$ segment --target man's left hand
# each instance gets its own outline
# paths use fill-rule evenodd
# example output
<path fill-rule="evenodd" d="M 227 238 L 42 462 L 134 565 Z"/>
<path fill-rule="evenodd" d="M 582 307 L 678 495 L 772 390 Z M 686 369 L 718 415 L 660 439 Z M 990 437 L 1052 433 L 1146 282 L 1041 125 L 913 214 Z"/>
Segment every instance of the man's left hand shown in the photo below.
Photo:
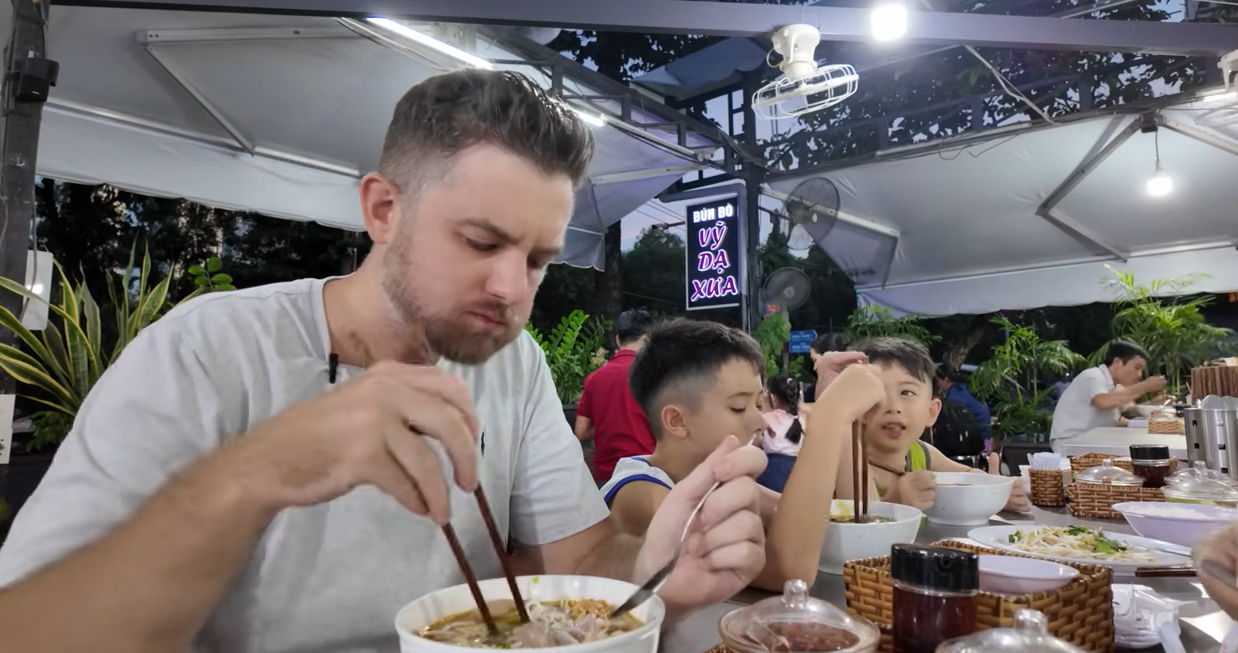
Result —
<path fill-rule="evenodd" d="M 759 513 L 760 495 L 755 479 L 765 469 L 766 459 L 760 448 L 743 446 L 733 436 L 727 438 L 710 456 L 668 494 L 651 521 L 635 566 L 635 582 L 643 582 L 669 561 L 679 541 L 689 515 L 717 480 L 721 485 L 709 497 L 694 521 L 682 549 L 678 563 L 659 594 L 671 609 L 686 609 L 718 603 L 731 597 L 749 584 L 765 566 L 765 533 Z"/>

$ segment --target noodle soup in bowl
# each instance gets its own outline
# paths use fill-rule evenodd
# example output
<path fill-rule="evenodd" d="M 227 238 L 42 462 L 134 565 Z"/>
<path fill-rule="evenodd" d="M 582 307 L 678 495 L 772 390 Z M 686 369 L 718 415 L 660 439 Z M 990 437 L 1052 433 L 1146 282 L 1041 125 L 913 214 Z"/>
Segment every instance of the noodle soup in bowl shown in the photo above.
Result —
<path fill-rule="evenodd" d="M 512 648 L 511 638 L 521 637 L 522 643 L 515 645 L 522 650 L 565 653 L 656 653 L 665 612 L 664 603 L 655 596 L 631 612 L 619 628 L 611 628 L 596 621 L 582 621 L 585 613 L 603 611 L 597 602 L 604 602 L 606 611 L 621 604 L 637 590 L 637 586 L 623 581 L 589 576 L 542 575 L 517 578 L 517 584 L 530 610 L 532 621 L 550 626 L 518 634 L 513 631 L 519 624 L 506 580 L 502 578 L 479 581 L 480 589 L 501 629 L 503 638 L 488 645 L 477 641 L 478 636 L 485 640 L 486 627 L 476 612 L 476 605 L 468 586 L 463 584 L 433 592 L 413 601 L 400 610 L 395 619 L 401 653 L 459 653 L 465 649 Z M 597 638 L 577 643 L 558 643 L 574 640 L 586 632 Z M 548 645 L 527 645 L 523 642 Z"/>

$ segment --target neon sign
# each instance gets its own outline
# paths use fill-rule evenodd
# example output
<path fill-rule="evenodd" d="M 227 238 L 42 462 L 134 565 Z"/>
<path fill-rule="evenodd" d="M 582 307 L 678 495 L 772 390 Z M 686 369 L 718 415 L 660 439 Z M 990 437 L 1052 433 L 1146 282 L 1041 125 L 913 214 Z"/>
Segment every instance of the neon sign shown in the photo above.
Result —
<path fill-rule="evenodd" d="M 738 205 L 735 198 L 731 198 L 687 207 L 687 245 L 686 249 L 687 279 L 687 310 L 733 307 L 741 305 L 742 291 L 742 271 L 739 233 L 740 227 Z"/>

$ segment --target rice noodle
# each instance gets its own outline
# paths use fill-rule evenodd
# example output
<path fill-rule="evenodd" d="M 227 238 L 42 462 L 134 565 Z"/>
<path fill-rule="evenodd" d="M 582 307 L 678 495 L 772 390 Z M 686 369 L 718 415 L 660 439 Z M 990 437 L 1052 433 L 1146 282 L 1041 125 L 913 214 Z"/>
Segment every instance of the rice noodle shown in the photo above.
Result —
<path fill-rule="evenodd" d="M 542 648 L 572 645 L 604 639 L 641 627 L 641 621 L 629 614 L 609 619 L 611 607 L 607 602 L 589 599 L 565 600 L 550 602 L 526 602 L 530 623 L 520 624 L 518 612 L 511 601 L 496 601 L 488 604 L 499 631 L 497 639 L 490 636 L 484 623 L 475 610 L 450 616 L 420 630 L 417 634 L 424 638 L 467 648 Z"/>
<path fill-rule="evenodd" d="M 1031 531 L 1017 531 L 1008 538 L 1012 548 L 1030 553 L 1062 558 L 1096 560 L 1110 562 L 1155 562 L 1155 558 L 1146 552 L 1133 550 L 1127 545 L 1108 538 L 1102 530 L 1078 526 L 1072 526 L 1067 528 L 1045 527 Z"/>

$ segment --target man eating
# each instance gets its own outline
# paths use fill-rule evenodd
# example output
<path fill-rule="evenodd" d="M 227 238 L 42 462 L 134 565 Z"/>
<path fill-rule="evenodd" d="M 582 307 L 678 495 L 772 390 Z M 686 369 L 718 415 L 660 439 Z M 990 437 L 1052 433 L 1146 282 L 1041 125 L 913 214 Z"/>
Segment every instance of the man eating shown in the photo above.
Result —
<path fill-rule="evenodd" d="M 1120 426 L 1120 408 L 1130 404 L 1143 395 L 1159 391 L 1165 387 L 1167 381 L 1161 375 L 1142 379 L 1149 361 L 1147 351 L 1131 342 L 1115 341 L 1108 346 L 1103 363 L 1080 373 L 1061 395 L 1055 407 L 1051 428 L 1051 447 L 1058 452 L 1062 443 L 1096 428 Z"/>
<path fill-rule="evenodd" d="M 357 273 L 339 279 L 310 279 L 200 297 L 173 311 L 137 336 L 91 391 L 45 479 L 18 516 L 0 556 L 0 621 L 6 651 L 214 652 L 398 651 L 392 620 L 401 604 L 464 580 L 439 526 L 451 522 L 478 577 L 499 576 L 499 566 L 471 492 L 483 485 L 501 533 L 508 533 L 540 573 L 610 576 L 642 582 L 670 559 L 691 509 L 718 480 L 661 595 L 672 610 L 721 601 L 748 584 L 765 563 L 756 478 L 765 465 L 761 452 L 728 439 L 666 500 L 643 539 L 616 535 L 564 417 L 543 354 L 522 330 L 546 268 L 561 250 L 574 198 L 592 155 L 592 135 L 570 109 L 516 73 L 470 70 L 430 78 L 401 98 L 386 136 L 379 170 L 359 182 L 360 205 L 374 249 Z"/>

